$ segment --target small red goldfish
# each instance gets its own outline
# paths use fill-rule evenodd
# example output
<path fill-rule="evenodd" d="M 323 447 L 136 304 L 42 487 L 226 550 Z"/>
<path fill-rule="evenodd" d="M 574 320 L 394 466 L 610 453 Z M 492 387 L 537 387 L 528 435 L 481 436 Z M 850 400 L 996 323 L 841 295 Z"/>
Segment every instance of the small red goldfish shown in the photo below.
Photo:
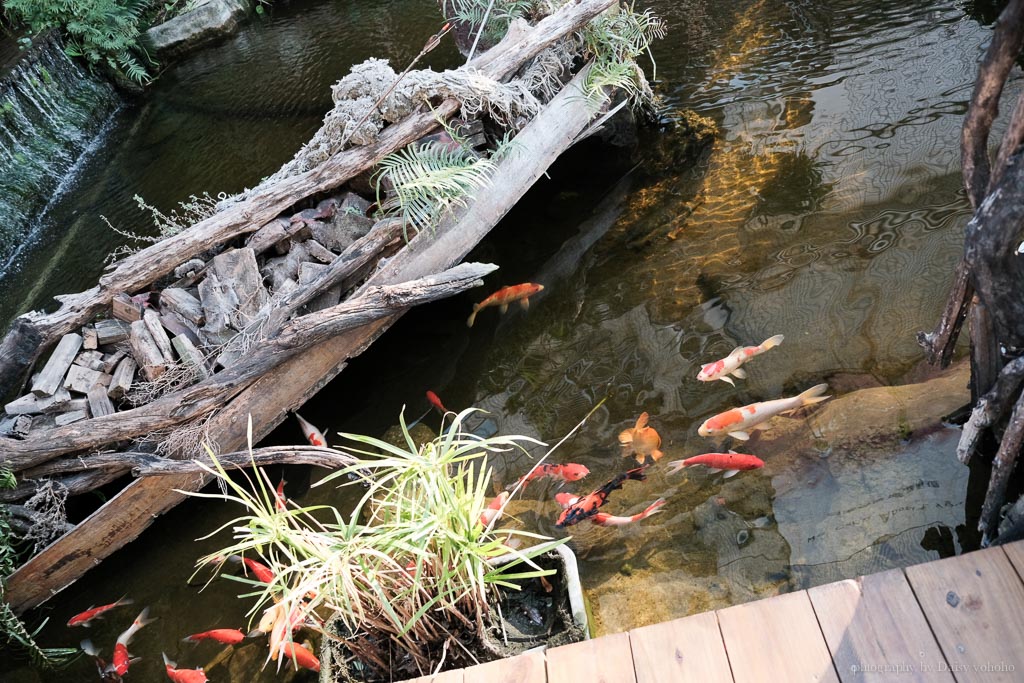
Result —
<path fill-rule="evenodd" d="M 246 636 L 238 629 L 214 629 L 204 632 L 190 635 L 184 638 L 182 642 L 191 642 L 193 643 L 208 639 L 214 640 L 221 643 L 234 645 L 244 640 Z"/>
<path fill-rule="evenodd" d="M 686 467 L 697 465 L 704 465 L 708 467 L 708 472 L 713 473 L 725 470 L 725 479 L 733 476 L 740 471 L 762 468 L 765 464 L 761 459 L 753 455 L 736 453 L 732 450 L 727 453 L 709 453 L 669 463 L 668 473 L 675 473 Z"/>
<path fill-rule="evenodd" d="M 803 392 L 797 396 L 752 404 L 720 413 L 707 420 L 699 427 L 698 432 L 701 436 L 721 436 L 727 434 L 743 441 L 749 440 L 748 430 L 780 414 L 792 411 L 805 406 L 827 400 L 829 396 L 822 396 L 828 389 L 827 384 L 819 384 Z"/>
<path fill-rule="evenodd" d="M 510 496 L 510 492 L 504 491 L 493 499 L 486 509 L 482 512 L 479 520 L 481 525 L 486 526 L 499 519 L 502 513 L 502 508 L 508 500 Z"/>
<path fill-rule="evenodd" d="M 304 419 L 297 413 L 293 413 L 299 422 L 304 434 L 311 445 L 318 447 L 325 447 L 327 443 L 325 438 L 321 431 L 313 425 Z"/>
<path fill-rule="evenodd" d="M 143 610 L 127 629 L 118 637 L 114 648 L 113 658 L 106 671 L 115 673 L 120 676 L 124 676 L 127 672 L 131 663 L 138 661 L 138 658 L 131 658 L 127 648 L 132 638 L 141 628 L 155 620 L 148 617 L 148 607 Z"/>
<path fill-rule="evenodd" d="M 119 606 L 130 605 L 133 601 L 125 596 L 115 602 L 97 607 L 93 607 L 72 617 L 67 623 L 67 626 L 72 627 L 78 626 L 89 627 L 92 620 L 100 617 L 108 611 Z"/>
<path fill-rule="evenodd" d="M 445 407 L 437 394 L 430 390 L 426 390 L 426 397 L 431 406 L 437 409 L 442 415 L 449 412 Z"/>
<path fill-rule="evenodd" d="M 520 485 L 524 485 L 536 479 L 546 476 L 550 476 L 554 478 L 560 478 L 566 482 L 574 482 L 586 477 L 589 473 L 589 469 L 583 465 L 573 463 L 558 465 L 544 463 L 534 468 L 529 472 L 518 479 L 514 485 L 509 488 Z"/>
<path fill-rule="evenodd" d="M 643 465 L 648 455 L 655 461 L 659 460 L 664 454 L 660 450 L 661 438 L 657 431 L 648 426 L 649 416 L 647 412 L 643 412 L 638 418 L 633 428 L 622 431 L 619 435 L 619 441 L 623 448 L 623 457 L 628 457 L 632 452 L 639 464 Z"/>
<path fill-rule="evenodd" d="M 742 364 L 754 357 L 779 345 L 783 342 L 785 336 L 780 334 L 771 337 L 758 346 L 740 347 L 735 348 L 728 356 L 715 362 L 703 365 L 697 376 L 698 381 L 708 381 L 721 380 L 735 386 L 734 381 L 727 375 L 731 375 L 742 380 L 746 377 L 746 372 L 740 368 Z"/>
<path fill-rule="evenodd" d="M 505 313 L 511 303 L 518 300 L 524 311 L 529 309 L 529 297 L 545 289 L 543 285 L 531 283 L 524 283 L 518 285 L 503 287 L 478 304 L 474 304 L 472 312 L 467 321 L 467 326 L 472 327 L 477 314 L 481 309 L 491 306 L 500 306 L 501 313 Z"/>
<path fill-rule="evenodd" d="M 624 482 L 628 480 L 644 481 L 647 477 L 644 473 L 644 467 L 639 467 L 620 474 L 596 490 L 570 503 L 563 511 L 556 522 L 556 528 L 561 528 L 573 525 L 585 519 L 592 517 L 597 514 L 598 510 L 606 501 L 611 492 L 622 488 Z M 556 500 L 568 500 L 563 497 L 556 496 Z"/>
<path fill-rule="evenodd" d="M 165 653 L 162 653 L 166 671 L 169 679 L 175 683 L 206 683 L 208 680 L 202 668 L 194 669 L 177 669 L 175 662 L 169 659 Z"/>
<path fill-rule="evenodd" d="M 282 650 L 285 656 L 289 658 L 299 666 L 309 669 L 315 672 L 320 672 L 320 664 L 317 658 L 304 646 L 293 642 L 289 642 L 284 645 Z"/>
<path fill-rule="evenodd" d="M 600 526 L 622 526 L 642 520 L 661 511 L 660 509 L 666 502 L 664 498 L 659 498 L 642 512 L 628 517 L 619 516 L 615 516 L 605 513 L 599 512 L 589 519 L 591 522 Z"/>
<path fill-rule="evenodd" d="M 282 477 L 277 487 L 275 493 L 275 509 L 278 511 L 285 511 L 287 508 L 287 500 L 284 494 L 284 487 L 286 482 Z"/>
<path fill-rule="evenodd" d="M 272 583 L 275 577 L 274 572 L 267 566 L 255 560 L 236 555 L 230 555 L 227 560 L 238 563 L 243 563 L 247 569 L 252 571 L 255 577 L 260 581 L 264 583 Z"/>

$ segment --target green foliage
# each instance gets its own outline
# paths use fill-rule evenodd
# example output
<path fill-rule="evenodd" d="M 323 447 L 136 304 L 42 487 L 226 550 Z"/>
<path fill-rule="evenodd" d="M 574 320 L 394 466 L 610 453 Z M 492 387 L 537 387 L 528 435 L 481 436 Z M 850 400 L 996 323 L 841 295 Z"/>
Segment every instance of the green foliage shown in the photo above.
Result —
<path fill-rule="evenodd" d="M 527 16 L 533 9 L 535 3 L 531 0 L 494 0 L 488 15 L 488 8 L 492 0 L 446 0 L 442 4 L 442 11 L 447 19 L 469 25 L 471 35 L 475 37 L 486 15 L 487 24 L 481 36 L 485 44 L 491 44 L 503 37 L 514 19 Z"/>
<path fill-rule="evenodd" d="M 589 96 L 598 96 L 604 86 L 621 88 L 635 105 L 645 103 L 650 97 L 650 91 L 642 72 L 636 62 L 637 57 L 645 53 L 654 61 L 650 48 L 652 41 L 665 36 L 665 24 L 648 9 L 637 13 L 632 5 L 620 7 L 618 12 L 599 15 L 582 30 L 581 35 L 584 45 L 584 57 L 595 61 L 584 87 Z"/>
<path fill-rule="evenodd" d="M 5 11 L 25 23 L 32 32 L 37 34 L 50 29 L 60 29 L 66 37 L 66 51 L 69 55 L 83 57 L 91 66 L 106 66 L 116 73 L 138 83 L 148 82 L 149 77 L 143 63 L 154 63 L 138 43 L 141 16 L 147 6 L 147 0 L 6 0 Z"/>
<path fill-rule="evenodd" d="M 376 176 L 377 198 L 382 216 L 399 216 L 418 231 L 435 228 L 446 213 L 459 206 L 465 206 L 473 197 L 474 191 L 487 187 L 495 163 L 459 145 L 430 142 L 424 144 L 414 143 L 384 158 L 380 163 Z M 390 192 L 386 200 L 382 198 L 382 186 L 390 185 Z"/>
<path fill-rule="evenodd" d="M 213 457 L 215 468 L 207 470 L 229 488 L 228 494 L 194 494 L 238 502 L 248 513 L 223 526 L 232 530 L 235 543 L 200 560 L 200 564 L 218 564 L 228 555 L 259 555 L 275 573 L 271 584 L 254 584 L 261 605 L 274 604 L 267 612 L 304 618 L 319 610 L 328 613 L 359 637 L 347 641 L 351 652 L 368 664 L 412 660 L 424 669 L 448 637 L 482 638 L 489 595 L 496 585 L 516 589 L 518 580 L 548 574 L 530 559 L 563 543 L 527 531 L 495 528 L 496 518 L 485 525 L 480 516 L 488 506 L 491 472 L 485 458 L 490 454 L 544 444 L 524 436 L 482 438 L 464 430 L 464 420 L 475 411 L 471 409 L 454 416 L 443 435 L 417 446 L 401 419 L 404 443 L 401 447 L 363 435 L 341 434 L 357 447 L 341 451 L 351 456 L 352 465 L 324 479 L 321 484 L 344 476 L 343 487 L 361 484 L 367 488 L 347 520 L 331 506 L 280 509 L 265 475 L 245 487 L 231 480 Z M 512 549 L 509 539 L 518 538 L 537 544 L 524 551 Z M 521 561 L 495 567 L 492 559 L 510 554 Z M 283 628 L 280 638 L 271 637 L 272 649 L 288 637 Z"/>

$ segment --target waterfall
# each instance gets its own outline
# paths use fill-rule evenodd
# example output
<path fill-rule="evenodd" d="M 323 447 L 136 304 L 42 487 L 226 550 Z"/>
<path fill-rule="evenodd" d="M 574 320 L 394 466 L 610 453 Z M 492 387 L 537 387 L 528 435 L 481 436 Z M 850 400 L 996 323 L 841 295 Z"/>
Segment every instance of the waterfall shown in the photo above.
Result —
<path fill-rule="evenodd" d="M 51 195 L 95 137 L 119 100 L 116 90 L 108 83 L 94 76 L 74 62 L 65 54 L 58 38 L 52 35 L 30 48 L 18 61 L 0 72 L 0 270 L 23 241 L 30 235 L 37 213 L 51 200 Z"/>

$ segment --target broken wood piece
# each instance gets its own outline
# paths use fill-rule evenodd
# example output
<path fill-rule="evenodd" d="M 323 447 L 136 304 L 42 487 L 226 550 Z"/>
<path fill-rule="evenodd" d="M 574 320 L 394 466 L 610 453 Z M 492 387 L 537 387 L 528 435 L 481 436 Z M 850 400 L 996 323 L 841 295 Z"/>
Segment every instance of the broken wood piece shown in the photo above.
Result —
<path fill-rule="evenodd" d="M 139 320 L 131 323 L 131 334 L 129 340 L 133 354 L 144 377 L 149 381 L 153 381 L 167 370 L 167 364 L 161 351 L 144 321 Z"/>
<path fill-rule="evenodd" d="M 111 376 L 101 372 L 77 365 L 72 365 L 68 372 L 64 382 L 64 387 L 71 391 L 79 393 L 86 394 L 92 387 L 97 385 L 108 386 L 111 380 Z"/>
<path fill-rule="evenodd" d="M 129 324 L 124 321 L 117 319 L 105 319 L 96 321 L 95 326 L 99 346 L 106 346 L 120 342 L 128 339 L 130 330 Z"/>
<path fill-rule="evenodd" d="M 190 340 L 184 335 L 175 336 L 171 341 L 182 363 L 192 368 L 204 379 L 210 378 L 211 373 L 208 367 L 204 356 Z"/>
<path fill-rule="evenodd" d="M 62 385 L 65 375 L 72 364 L 83 342 L 83 338 L 74 332 L 64 335 L 39 375 L 34 381 L 32 387 L 32 393 L 40 397 L 53 395 Z"/>
<path fill-rule="evenodd" d="M 161 313 L 165 312 L 165 309 L 172 311 L 181 317 L 197 326 L 202 326 L 205 321 L 204 313 L 200 300 L 193 296 L 185 289 L 173 287 L 162 290 L 160 297 L 160 303 Z"/>
<path fill-rule="evenodd" d="M 177 336 L 184 336 L 197 345 L 201 344 L 199 337 L 199 330 L 192 323 L 181 318 L 178 314 L 171 311 L 161 312 L 159 318 L 162 326 L 172 333 Z"/>
<path fill-rule="evenodd" d="M 107 374 L 112 374 L 119 363 L 128 353 L 124 350 L 120 349 L 109 354 L 105 354 L 103 358 L 103 365 L 101 371 Z"/>
<path fill-rule="evenodd" d="M 21 415 L 16 417 L 13 425 L 11 428 L 10 433 L 14 436 L 23 438 L 27 436 L 31 428 L 33 418 L 27 415 Z"/>
<path fill-rule="evenodd" d="M 119 293 L 112 298 L 111 303 L 111 307 L 113 316 L 118 319 L 130 323 L 142 319 L 143 305 L 132 300 L 130 296 L 124 293 Z"/>
<path fill-rule="evenodd" d="M 315 240 L 312 239 L 305 242 L 307 246 L 309 255 L 314 259 L 322 264 L 330 264 L 334 259 L 338 255 Z"/>
<path fill-rule="evenodd" d="M 60 414 L 55 417 L 56 426 L 61 427 L 88 418 L 88 412 L 85 410 L 78 410 Z"/>
<path fill-rule="evenodd" d="M 98 346 L 98 336 L 94 326 L 87 326 L 82 329 L 83 343 L 83 348 L 87 350 L 95 350 Z"/>
<path fill-rule="evenodd" d="M 90 389 L 87 395 L 90 414 L 94 417 L 99 417 L 112 414 L 115 412 L 114 406 L 108 397 L 107 388 L 101 385 L 97 385 Z"/>
<path fill-rule="evenodd" d="M 6 404 L 4 410 L 9 415 L 27 415 L 61 411 L 71 399 L 70 393 L 62 386 L 50 397 L 40 397 L 33 394 L 28 394 Z"/>
<path fill-rule="evenodd" d="M 250 236 L 246 243 L 246 247 L 252 249 L 255 254 L 259 254 L 282 242 L 287 242 L 293 237 L 298 240 L 307 239 L 312 235 L 306 224 L 292 222 L 285 218 L 277 218 L 269 222 Z"/>
<path fill-rule="evenodd" d="M 373 220 L 356 211 L 340 210 L 331 218 L 329 223 L 314 222 L 310 225 L 314 240 L 328 249 L 337 252 L 344 250 L 355 241 L 367 234 L 374 224 Z"/>
<path fill-rule="evenodd" d="M 206 334 L 219 335 L 232 326 L 232 322 L 237 319 L 236 313 L 239 303 L 234 291 L 227 282 L 222 282 L 216 274 L 211 270 L 199 285 L 200 298 L 206 323 L 201 330 Z"/>
<path fill-rule="evenodd" d="M 104 365 L 103 360 L 103 354 L 95 350 L 87 350 L 79 353 L 74 362 L 77 365 L 101 372 Z"/>
<path fill-rule="evenodd" d="M 322 310 L 338 304 L 341 299 L 341 291 L 340 287 L 336 286 L 324 292 L 313 299 L 306 305 L 306 311 L 310 312 L 314 312 Z M 299 286 L 304 285 L 314 281 L 321 273 L 329 268 L 329 266 L 317 263 L 307 262 L 300 267 L 299 276 Z"/>
<path fill-rule="evenodd" d="M 113 399 L 119 399 L 123 397 L 127 391 L 131 388 L 137 366 L 136 360 L 130 356 L 125 356 L 118 364 L 114 371 L 111 383 L 108 389 L 108 396 Z"/>
<path fill-rule="evenodd" d="M 144 313 L 143 320 L 150 334 L 167 364 L 172 364 L 176 361 L 169 337 L 160 320 L 159 314 L 152 309 L 147 309 Z"/>
<path fill-rule="evenodd" d="M 233 317 L 235 329 L 241 331 L 254 319 L 257 313 L 270 297 L 263 284 L 253 249 L 249 248 L 226 250 L 212 260 L 210 271 L 233 290 L 237 304 Z"/>

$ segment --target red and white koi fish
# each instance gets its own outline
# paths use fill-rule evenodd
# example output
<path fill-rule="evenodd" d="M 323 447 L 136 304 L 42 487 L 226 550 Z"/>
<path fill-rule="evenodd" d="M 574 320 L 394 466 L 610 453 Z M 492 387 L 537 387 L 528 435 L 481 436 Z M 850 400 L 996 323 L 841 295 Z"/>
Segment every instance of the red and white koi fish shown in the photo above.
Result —
<path fill-rule="evenodd" d="M 642 520 L 661 511 L 660 509 L 667 501 L 663 498 L 659 498 L 642 512 L 631 516 L 614 516 L 607 513 L 599 512 L 589 519 L 591 522 L 600 526 L 622 526 Z"/>
<path fill-rule="evenodd" d="M 113 658 L 105 671 L 115 673 L 120 676 L 125 676 L 131 664 L 139 660 L 139 658 L 132 658 L 127 650 L 129 642 L 139 630 L 146 625 L 156 620 L 148 617 L 149 608 L 145 607 L 131 625 L 117 639 L 114 649 Z"/>
<path fill-rule="evenodd" d="M 545 289 L 543 285 L 532 283 L 524 283 L 522 284 L 503 287 L 477 304 L 473 305 L 473 310 L 467 321 L 467 326 L 472 327 L 477 314 L 481 309 L 491 306 L 500 306 L 501 313 L 505 313 L 511 303 L 518 301 L 523 310 L 529 310 L 529 297 Z"/>
<path fill-rule="evenodd" d="M 84 653 L 92 657 L 94 661 L 101 680 L 104 681 L 121 681 L 120 677 L 108 670 L 107 662 L 101 657 L 100 653 L 91 640 L 86 639 L 80 642 L 80 647 Z"/>
<path fill-rule="evenodd" d="M 123 596 L 115 602 L 97 607 L 93 607 L 72 617 L 67 623 L 68 628 L 78 626 L 89 627 L 92 620 L 100 617 L 108 611 L 120 606 L 133 604 L 133 601 L 125 596 Z"/>
<path fill-rule="evenodd" d="M 536 467 L 526 474 L 521 477 L 512 485 L 507 488 L 511 489 L 519 485 L 524 485 L 536 479 L 546 476 L 562 479 L 565 482 L 574 482 L 586 477 L 589 473 L 589 469 L 583 465 L 573 463 L 558 465 L 545 463 Z"/>
<path fill-rule="evenodd" d="M 282 477 L 275 491 L 275 509 L 278 511 L 285 511 L 287 508 L 287 500 L 284 494 L 284 487 L 286 482 Z"/>
<path fill-rule="evenodd" d="M 283 654 L 294 662 L 299 666 L 316 672 L 320 672 L 320 664 L 315 655 L 302 645 L 290 641 L 283 646 Z"/>
<path fill-rule="evenodd" d="M 311 445 L 318 447 L 325 447 L 327 443 L 325 438 L 321 431 L 313 425 L 304 419 L 297 413 L 297 412 L 293 414 L 299 422 L 304 434 Z"/>
<path fill-rule="evenodd" d="M 699 435 L 706 437 L 728 435 L 744 441 L 749 439 L 749 430 L 777 415 L 826 400 L 831 397 L 822 395 L 828 388 L 827 384 L 819 384 L 803 392 L 797 396 L 756 403 L 720 413 L 705 421 L 698 430 Z"/>
<path fill-rule="evenodd" d="M 260 581 L 264 583 L 273 583 L 275 576 L 274 572 L 267 566 L 255 560 L 237 555 L 231 555 L 226 560 L 237 563 L 242 563 L 247 569 L 252 571 L 255 577 Z"/>
<path fill-rule="evenodd" d="M 501 517 L 503 507 L 508 500 L 511 494 L 507 491 L 503 491 L 493 499 L 486 509 L 480 515 L 480 524 L 486 527 Z"/>
<path fill-rule="evenodd" d="M 437 394 L 430 390 L 426 390 L 426 397 L 429 403 L 443 415 L 449 411 L 446 408 Z"/>
<path fill-rule="evenodd" d="M 655 461 L 659 460 L 664 454 L 660 450 L 661 438 L 657 431 L 648 426 L 649 416 L 647 412 L 643 412 L 638 418 L 633 428 L 622 431 L 619 435 L 619 441 L 623 448 L 623 457 L 627 457 L 633 453 L 639 464 L 643 465 L 648 455 Z"/>
<path fill-rule="evenodd" d="M 243 641 L 246 636 L 238 629 L 214 629 L 204 632 L 190 635 L 184 638 L 182 642 L 188 642 L 195 643 L 207 639 L 214 640 L 221 643 L 234 645 Z"/>
<path fill-rule="evenodd" d="M 598 510 L 606 501 L 611 492 L 622 488 L 624 481 L 633 480 L 641 481 L 645 480 L 644 467 L 639 467 L 620 474 L 602 486 L 590 493 L 568 504 L 563 511 L 556 522 L 556 528 L 561 528 L 573 525 L 585 519 L 592 517 L 597 514 Z M 556 496 L 556 501 L 571 500 L 564 497 Z"/>
<path fill-rule="evenodd" d="M 708 453 L 681 460 L 677 460 L 669 463 L 668 473 L 675 473 L 686 467 L 701 465 L 708 466 L 708 473 L 714 473 L 725 470 L 725 478 L 731 477 L 740 471 L 762 468 L 764 464 L 763 460 L 753 455 L 736 453 L 732 450 L 727 453 Z"/>
<path fill-rule="evenodd" d="M 208 679 L 202 668 L 194 669 L 177 669 L 175 662 L 169 659 L 165 653 L 162 653 L 166 671 L 169 679 L 175 683 L 206 683 Z"/>
<path fill-rule="evenodd" d="M 728 375 L 742 379 L 746 378 L 746 372 L 739 367 L 752 358 L 781 344 L 785 336 L 780 334 L 771 337 L 758 346 L 737 347 L 726 357 L 715 362 L 703 365 L 697 376 L 698 380 L 703 382 L 721 380 L 735 386 L 734 381 Z"/>

